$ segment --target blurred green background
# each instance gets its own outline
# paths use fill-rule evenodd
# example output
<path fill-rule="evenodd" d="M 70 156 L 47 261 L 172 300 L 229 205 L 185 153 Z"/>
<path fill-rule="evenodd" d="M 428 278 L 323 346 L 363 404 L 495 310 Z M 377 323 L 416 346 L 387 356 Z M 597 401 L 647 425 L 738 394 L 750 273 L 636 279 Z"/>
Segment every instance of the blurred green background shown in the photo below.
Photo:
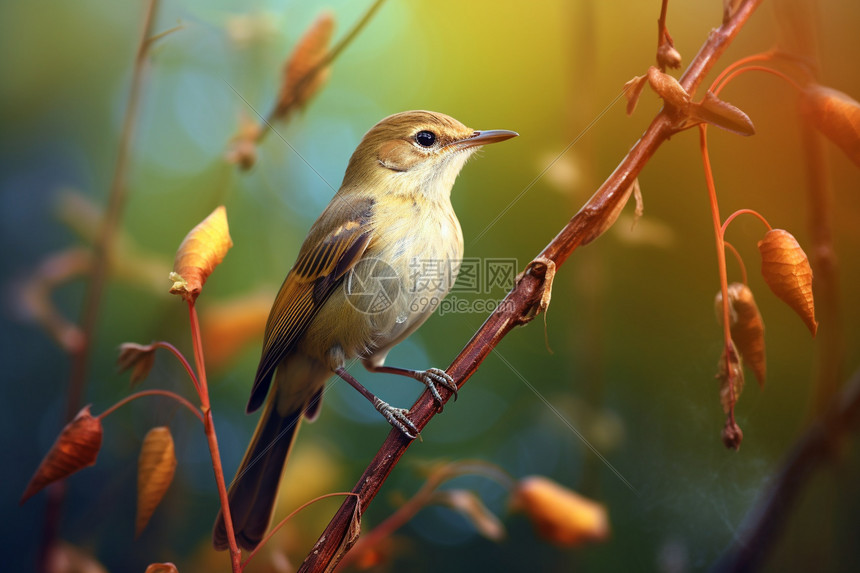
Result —
<path fill-rule="evenodd" d="M 265 302 L 284 278 L 310 225 L 331 197 L 363 132 L 387 114 L 414 108 L 442 111 L 477 129 L 514 129 L 521 137 L 485 151 L 465 168 L 452 193 L 470 257 L 518 259 L 520 269 L 554 236 L 630 148 L 661 104 L 648 90 L 629 119 L 618 96 L 625 82 L 652 64 L 660 2 L 635 0 L 604 2 L 410 2 L 390 0 L 334 64 L 329 82 L 308 108 L 263 141 L 255 168 L 244 174 L 222 160 L 241 114 L 267 113 L 274 101 L 283 62 L 296 41 L 324 7 L 335 13 L 337 39 L 360 17 L 369 2 L 192 2 L 161 2 L 154 31 L 184 26 L 153 46 L 129 168 L 128 200 L 121 232 L 166 272 L 161 286 L 141 278 L 112 277 L 102 303 L 84 400 L 98 413 L 129 393 L 128 376 L 115 373 L 116 348 L 124 341 L 168 340 L 192 356 L 185 306 L 166 293 L 171 259 L 184 234 L 219 204 L 226 204 L 234 246 L 197 301 L 203 320 L 226 304 L 256 294 Z M 607 542 L 574 550 L 555 548 L 539 538 L 523 516 L 506 514 L 506 491 L 490 481 L 464 478 L 458 485 L 475 489 L 508 526 L 508 538 L 499 545 L 484 539 L 463 518 L 444 508 L 428 508 L 397 534 L 391 570 L 618 570 L 679 572 L 705 570 L 737 536 L 744 515 L 813 417 L 814 377 L 823 331 L 813 341 L 799 319 L 770 293 L 757 272 L 761 223 L 742 216 L 727 234 L 743 255 L 767 329 L 769 382 L 763 391 L 750 381 L 736 411 L 746 439 L 737 454 L 719 442 L 723 419 L 714 376 L 722 342 L 712 307 L 718 283 L 713 237 L 696 131 L 688 131 L 664 145 L 640 176 L 646 214 L 633 231 L 628 215 L 598 241 L 576 252 L 556 278 L 549 316 L 509 335 L 405 457 L 363 519 L 366 532 L 422 485 L 422 463 L 477 457 L 500 465 L 516 477 L 541 473 L 608 506 L 612 532 Z M 0 527 L 4 571 L 26 571 L 35 565 L 44 519 L 45 493 L 18 507 L 19 494 L 63 425 L 70 360 L 42 329 L 27 322 L 17 289 L 47 256 L 85 242 L 60 219 L 75 218 L 69 196 L 104 206 L 112 177 L 143 9 L 140 3 L 5 1 L 0 7 L 0 223 L 4 296 L 0 430 L 4 448 Z M 228 570 L 228 557 L 206 551 L 218 504 L 205 439 L 195 419 L 165 399 L 137 400 L 105 420 L 105 441 L 96 466 L 68 479 L 59 537 L 95 555 L 110 571 L 143 571 L 149 562 L 174 561 L 181 571 Z M 723 217 L 740 208 L 753 208 L 809 246 L 808 209 L 794 90 L 770 75 L 744 74 L 722 96 L 749 113 L 758 133 L 747 139 L 710 129 L 711 158 Z M 860 452 L 852 440 L 837 462 L 812 478 L 766 566 L 766 570 L 845 571 L 859 566 Z M 389 430 L 384 421 L 344 383 L 333 384 L 318 422 L 302 427 L 282 514 L 324 491 L 349 490 Z M 845 354 L 843 379 L 860 364 L 860 305 L 857 300 L 860 205 L 857 168 L 828 143 Z M 259 335 L 230 362 L 210 368 L 210 389 L 227 478 L 233 475 L 257 418 L 243 413 L 259 352 Z M 860 3 L 822 0 L 812 24 L 819 33 L 823 83 L 859 97 Z M 178 469 L 168 495 L 139 539 L 134 539 L 136 463 L 140 442 L 149 427 L 167 424 L 176 438 Z M 487 316 L 477 312 L 436 316 L 390 355 L 388 365 L 446 367 Z M 722 15 L 722 2 L 670 2 L 669 28 L 687 64 Z M 716 67 L 778 44 L 785 36 L 785 2 L 765 2 Z M 338 503 L 326 501 L 306 511 L 284 547 L 293 563 L 300 563 Z M 394 404 L 409 406 L 421 390 L 416 384 L 352 368 L 355 375 Z M 143 388 L 170 388 L 191 397 L 191 387 L 175 360 L 161 354 Z M 76 277 L 51 295 L 61 314 L 77 323 L 86 282 Z M 632 492 L 537 395 L 545 397 L 636 489 Z M 507 211 L 508 206 L 576 138 L 576 143 Z M 738 267 L 729 259 L 730 280 L 740 280 Z M 123 261 L 133 269 L 144 265 L 138 257 Z M 478 296 L 502 298 L 505 288 Z"/>

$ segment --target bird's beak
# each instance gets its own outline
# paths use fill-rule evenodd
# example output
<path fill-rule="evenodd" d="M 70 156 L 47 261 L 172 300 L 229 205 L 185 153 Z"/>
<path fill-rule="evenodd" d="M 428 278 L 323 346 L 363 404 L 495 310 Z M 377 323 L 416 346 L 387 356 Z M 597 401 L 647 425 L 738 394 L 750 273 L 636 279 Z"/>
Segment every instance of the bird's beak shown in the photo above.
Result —
<path fill-rule="evenodd" d="M 504 141 L 520 135 L 514 131 L 504 130 L 486 130 L 484 131 L 476 131 L 469 137 L 450 143 L 445 147 L 455 147 L 460 149 L 484 145 Z"/>

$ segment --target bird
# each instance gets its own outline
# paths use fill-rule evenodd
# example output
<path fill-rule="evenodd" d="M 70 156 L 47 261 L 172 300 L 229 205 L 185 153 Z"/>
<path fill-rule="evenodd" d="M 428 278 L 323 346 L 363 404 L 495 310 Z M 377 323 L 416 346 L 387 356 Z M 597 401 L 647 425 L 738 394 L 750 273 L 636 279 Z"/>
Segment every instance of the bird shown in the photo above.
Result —
<path fill-rule="evenodd" d="M 454 284 L 464 250 L 463 234 L 449 197 L 456 178 L 471 154 L 482 146 L 516 137 L 518 133 L 506 130 L 474 131 L 449 115 L 421 110 L 397 113 L 381 120 L 364 135 L 349 161 L 341 186 L 310 230 L 275 299 L 267 321 L 261 356 L 246 409 L 249 414 L 263 406 L 263 412 L 227 495 L 237 545 L 251 551 L 259 545 L 270 524 L 285 463 L 302 419 L 314 420 L 318 416 L 326 381 L 335 374 L 353 386 L 394 426 L 410 439 L 419 434 L 406 409 L 393 407 L 370 392 L 345 370 L 346 362 L 358 358 L 369 371 L 405 375 L 425 384 L 441 408 L 440 385 L 456 395 L 457 385 L 442 369 L 413 370 L 383 365 L 389 350 L 425 322 Z M 213 546 L 220 551 L 229 547 L 223 512 L 219 512 L 213 532 Z"/>

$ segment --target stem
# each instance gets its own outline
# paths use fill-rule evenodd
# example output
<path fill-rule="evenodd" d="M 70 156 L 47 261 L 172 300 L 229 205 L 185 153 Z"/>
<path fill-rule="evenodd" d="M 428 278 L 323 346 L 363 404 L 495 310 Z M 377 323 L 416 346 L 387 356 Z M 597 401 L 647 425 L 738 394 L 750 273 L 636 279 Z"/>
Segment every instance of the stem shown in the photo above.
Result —
<path fill-rule="evenodd" d="M 158 5 L 158 0 L 150 0 L 145 13 L 142 32 L 136 55 L 126 111 L 118 145 L 117 158 L 109 194 L 107 209 L 98 235 L 94 244 L 95 258 L 84 301 L 82 322 L 83 340 L 81 347 L 73 356 L 67 405 L 67 419 L 72 419 L 78 410 L 86 380 L 90 348 L 93 342 L 99 315 L 100 306 L 112 255 L 114 239 L 118 229 L 127 197 L 127 174 L 131 145 L 137 122 L 139 104 L 148 52 L 148 42 Z"/>
<path fill-rule="evenodd" d="M 260 550 L 265 546 L 272 536 L 292 518 L 301 511 L 313 504 L 324 499 L 339 496 L 351 496 L 356 497 L 356 494 L 351 492 L 335 492 L 319 496 L 301 505 L 284 518 L 275 526 L 271 528 L 269 532 L 249 555 L 242 564 L 243 570 Z"/>
<path fill-rule="evenodd" d="M 729 378 L 728 382 L 732 397 L 729 415 L 730 420 L 734 423 L 734 405 L 736 398 L 734 394 L 734 371 L 731 367 L 731 362 L 729 350 L 732 346 L 730 327 L 730 317 L 727 274 L 723 229 L 720 224 L 720 216 L 714 181 L 709 156 L 707 142 L 707 124 L 699 124 L 701 151 L 714 228 L 717 256 L 718 268 L 722 298 L 722 322 L 724 334 L 725 360 L 725 370 Z"/>
<path fill-rule="evenodd" d="M 139 398 L 156 395 L 168 397 L 178 402 L 189 410 L 203 423 L 203 416 L 198 408 L 185 398 L 171 391 L 159 389 L 152 389 L 138 392 L 128 396 L 119 401 L 97 416 L 101 421 L 116 410 L 130 402 Z"/>
<path fill-rule="evenodd" d="M 548 265 L 540 261 L 550 261 L 557 269 L 585 239 L 596 236 L 605 225 L 606 219 L 624 198 L 627 190 L 660 145 L 677 132 L 674 119 L 668 110 L 659 112 L 638 142 L 634 145 L 615 170 L 581 209 L 529 265 L 514 287 L 467 344 L 447 370 L 461 389 L 496 345 L 516 326 L 527 323 L 540 305 L 545 292 Z M 330 570 L 351 546 L 346 538 L 356 503 L 365 508 L 370 504 L 386 479 L 412 442 L 398 430 L 392 430 L 352 491 L 358 495 L 356 502 L 349 500 L 344 502 L 298 570 L 302 572 Z M 693 93 L 763 0 L 745 0 L 722 26 L 712 32 L 681 78 L 680 83 L 687 93 Z M 412 419 L 420 431 L 436 414 L 436 405 L 430 393 L 425 391 L 409 411 Z M 443 389 L 443 400 L 450 399 L 450 393 Z M 715 230 L 720 227 L 717 219 Z"/>
<path fill-rule="evenodd" d="M 774 59 L 776 55 L 776 51 L 770 50 L 770 51 L 754 54 L 740 59 L 734 62 L 724 69 L 711 84 L 708 91 L 715 92 L 715 89 L 722 80 L 730 73 L 737 68 L 752 62 L 761 61 L 770 61 Z"/>
<path fill-rule="evenodd" d="M 776 70 L 775 69 L 763 66 L 747 66 L 732 72 L 720 86 L 713 91 L 714 95 L 719 95 L 722 89 L 727 85 L 737 76 L 750 71 L 757 71 L 769 73 L 784 80 L 795 88 L 798 92 L 802 92 L 803 88 L 794 80 L 785 74 Z"/>
<path fill-rule="evenodd" d="M 243 567 L 241 563 L 241 553 L 236 543 L 223 469 L 209 399 L 205 370 L 205 365 L 201 340 L 199 323 L 195 305 L 193 301 L 188 301 L 189 314 L 195 361 L 199 375 L 199 385 L 200 397 L 204 419 L 204 428 L 211 456 L 216 483 L 222 510 L 231 558 L 232 569 L 234 573 L 241 573 Z"/>
<path fill-rule="evenodd" d="M 725 247 L 732 252 L 739 265 L 741 271 L 742 279 L 743 284 L 748 285 L 748 278 L 746 268 L 742 258 L 736 248 L 730 243 L 724 240 L 723 242 Z"/>
<path fill-rule="evenodd" d="M 168 342 L 164 341 L 158 341 L 151 344 L 152 347 L 165 349 L 169 351 L 178 359 L 185 369 L 191 380 L 199 397 L 201 393 L 201 388 L 198 379 L 186 358 L 177 348 Z"/>
<path fill-rule="evenodd" d="M 721 237 L 724 238 L 727 227 L 737 216 L 744 214 L 750 214 L 756 216 L 768 229 L 770 232 L 772 228 L 766 218 L 756 211 L 751 209 L 740 209 L 731 214 L 722 225 L 719 232 Z"/>

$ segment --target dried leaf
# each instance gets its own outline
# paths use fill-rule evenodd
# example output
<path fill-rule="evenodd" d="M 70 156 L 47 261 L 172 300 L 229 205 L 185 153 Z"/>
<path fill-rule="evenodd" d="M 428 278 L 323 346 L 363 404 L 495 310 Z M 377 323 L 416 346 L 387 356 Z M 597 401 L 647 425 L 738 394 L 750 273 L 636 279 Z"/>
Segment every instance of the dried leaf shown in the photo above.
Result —
<path fill-rule="evenodd" d="M 708 90 L 701 102 L 690 104 L 689 113 L 692 120 L 696 122 L 704 122 L 734 133 L 744 136 L 750 136 L 755 134 L 755 128 L 749 117 L 742 111 L 734 106 L 720 99 Z"/>
<path fill-rule="evenodd" d="M 275 292 L 266 290 L 243 296 L 223 303 L 207 304 L 201 315 L 201 328 L 207 367 L 218 368 L 225 366 L 244 348 L 251 342 L 262 338 L 272 303 L 275 297 Z"/>
<path fill-rule="evenodd" d="M 145 437 L 141 449 L 138 462 L 138 488 L 136 530 L 136 536 L 142 532 L 169 487 L 174 475 L 177 462 L 175 455 L 173 439 L 168 427 L 157 427 L 150 430 Z"/>
<path fill-rule="evenodd" d="M 474 492 L 467 490 L 446 490 L 436 492 L 433 497 L 433 501 L 453 509 L 465 517 L 481 535 L 493 541 L 499 542 L 504 539 L 506 534 L 504 526 L 496 515 L 486 507 L 479 497 Z"/>
<path fill-rule="evenodd" d="M 816 84 L 811 84 L 803 90 L 800 101 L 801 113 L 820 131 L 833 142 L 856 164 L 860 167 L 860 104 L 848 95 L 842 92 Z"/>
<path fill-rule="evenodd" d="M 717 377 L 720 382 L 720 399 L 724 412 L 729 416 L 733 411 L 734 407 L 744 388 L 744 377 L 741 357 L 736 350 L 733 341 L 724 349 L 718 364 L 718 372 Z"/>
<path fill-rule="evenodd" d="M 536 527 L 541 536 L 557 545 L 569 547 L 582 545 L 587 542 L 604 541 L 609 536 L 609 525 L 607 511 L 603 505 L 585 498 L 553 481 L 541 476 L 530 476 L 520 481 L 512 495 L 512 508 L 524 511 Z"/>
<path fill-rule="evenodd" d="M 733 283 L 728 286 L 728 293 L 730 317 L 729 321 L 731 337 L 736 344 L 742 358 L 751 369 L 760 385 L 764 385 L 766 374 L 766 359 L 764 335 L 764 324 L 751 290 L 745 285 L 741 283 Z M 715 299 L 715 308 L 720 324 L 722 324 L 723 313 L 722 308 L 722 293 L 718 292 Z"/>
<path fill-rule="evenodd" d="M 66 425 L 32 477 L 19 503 L 23 503 L 36 493 L 51 483 L 64 478 L 81 469 L 95 464 L 102 441 L 103 430 L 100 418 L 91 416 L 89 404 L 81 410 L 71 422 Z"/>
<path fill-rule="evenodd" d="M 132 368 L 130 379 L 132 386 L 146 379 L 154 364 L 155 356 L 155 348 L 151 345 L 142 345 L 134 343 L 124 343 L 120 345 L 120 353 L 117 361 L 120 374 Z"/>
<path fill-rule="evenodd" d="M 174 563 L 168 562 L 163 563 L 155 563 L 151 564 L 146 568 L 145 573 L 178 573 L 178 570 Z"/>
<path fill-rule="evenodd" d="M 658 68 L 651 66 L 647 73 L 647 78 L 653 90 L 668 104 L 686 113 L 691 101 L 691 97 L 681 85 L 674 77 L 659 70 Z"/>
<path fill-rule="evenodd" d="M 347 529 L 337 548 L 331 561 L 330 569 L 326 569 L 327 573 L 333 569 L 347 551 L 353 546 L 360 536 L 361 524 L 361 508 L 356 498 L 353 498 L 354 502 L 354 509 Z"/>
<path fill-rule="evenodd" d="M 233 243 L 230 237 L 225 206 L 219 206 L 205 219 L 188 233 L 178 249 L 174 263 L 174 271 L 169 275 L 174 284 L 169 291 L 173 294 L 178 294 L 190 302 L 195 301 L 207 279 L 214 269 L 222 260 Z"/>
<path fill-rule="evenodd" d="M 776 295 L 793 309 L 802 319 L 814 337 L 818 326 L 814 313 L 814 302 L 812 286 L 813 273 L 806 255 L 795 238 L 787 231 L 780 229 L 771 229 L 758 244 L 762 259 L 761 271 L 767 284 Z"/>
<path fill-rule="evenodd" d="M 647 76 L 635 76 L 625 84 L 624 88 L 627 101 L 626 112 L 628 116 L 632 115 L 635 109 L 639 99 L 648 79 Z"/>
<path fill-rule="evenodd" d="M 625 191 L 624 191 L 619 200 L 617 200 L 610 210 L 599 222 L 596 228 L 584 235 L 580 243 L 582 246 L 587 245 L 613 226 L 625 207 L 636 185 L 636 179 Z"/>
<path fill-rule="evenodd" d="M 272 117 L 283 118 L 293 109 L 303 107 L 321 88 L 326 81 L 330 71 L 328 65 L 314 72 L 316 66 L 320 63 L 327 53 L 334 28 L 334 18 L 332 13 L 326 11 L 321 14 L 297 43 L 285 66 L 283 84 Z M 309 73 L 313 73 L 313 77 L 307 77 Z"/>

